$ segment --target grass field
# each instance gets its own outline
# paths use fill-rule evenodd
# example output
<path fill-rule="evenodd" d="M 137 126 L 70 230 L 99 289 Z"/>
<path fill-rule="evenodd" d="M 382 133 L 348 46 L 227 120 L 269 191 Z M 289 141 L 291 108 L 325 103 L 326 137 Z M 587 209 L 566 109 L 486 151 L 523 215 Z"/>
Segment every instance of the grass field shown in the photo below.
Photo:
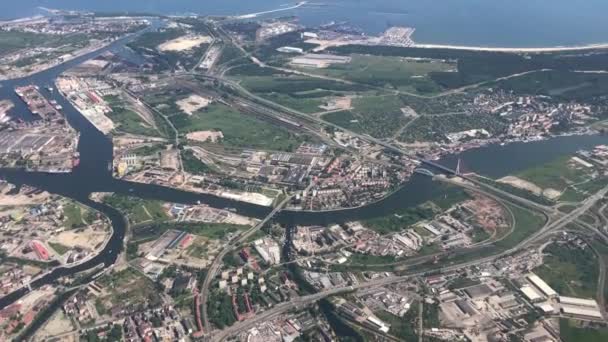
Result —
<path fill-rule="evenodd" d="M 310 114 L 320 112 L 324 110 L 319 107 L 326 103 L 325 97 L 294 97 L 287 94 L 277 93 L 269 93 L 264 95 L 264 98 L 273 102 L 277 103 L 281 105 L 301 112 Z"/>
<path fill-rule="evenodd" d="M 99 278 L 97 281 L 104 289 L 104 293 L 109 293 L 107 295 L 100 297 L 100 302 L 96 304 L 108 310 L 116 306 L 127 307 L 132 306 L 144 308 L 147 304 L 153 307 L 160 305 L 161 301 L 160 293 L 152 281 L 147 278 L 134 269 L 128 268 L 118 272 L 112 272 Z"/>
<path fill-rule="evenodd" d="M 349 259 L 348 264 L 363 265 L 386 264 L 391 263 L 396 261 L 395 256 L 383 256 L 363 254 L 353 253 Z"/>
<path fill-rule="evenodd" d="M 190 116 L 183 114 L 172 116 L 170 119 L 181 134 L 185 134 L 189 132 L 207 130 L 221 131 L 224 136 L 221 143 L 231 147 L 268 149 L 272 150 L 293 151 L 303 140 L 303 138 L 277 126 L 248 115 L 239 112 L 227 106 L 220 104 L 212 104 L 204 110 L 199 111 Z"/>
<path fill-rule="evenodd" d="M 538 72 L 498 82 L 495 86 L 520 94 L 540 94 L 555 97 L 564 100 L 573 100 L 584 101 L 597 96 L 601 96 L 608 91 L 608 75 L 604 74 L 585 73 L 581 73 L 566 71 L 551 70 L 551 71 Z"/>
<path fill-rule="evenodd" d="M 404 341 L 418 341 L 418 336 L 416 332 L 418 315 L 418 302 L 412 302 L 410 310 L 402 317 L 398 317 L 388 312 L 384 311 L 375 312 L 374 314 L 382 321 L 390 325 L 389 334 L 390 334 Z"/>
<path fill-rule="evenodd" d="M 52 35 L 27 32 L 13 31 L 0 31 L 0 55 L 6 54 L 20 49 L 40 47 L 48 47 L 55 48 L 63 45 L 84 46 L 89 41 L 85 34 L 61 35 Z"/>
<path fill-rule="evenodd" d="M 432 206 L 423 204 L 419 206 L 411 208 L 404 208 L 391 215 L 375 218 L 365 220 L 362 222 L 364 226 L 377 232 L 380 234 L 386 234 L 400 231 L 420 221 L 431 219 L 437 212 Z"/>
<path fill-rule="evenodd" d="M 63 206 L 64 222 L 64 226 L 68 229 L 76 228 L 81 227 L 85 225 L 83 218 L 83 210 L 81 206 L 77 204 L 73 203 L 68 203 Z"/>
<path fill-rule="evenodd" d="M 562 318 L 559 325 L 560 329 L 560 338 L 565 342 L 603 342 L 608 341 L 608 328 L 604 327 L 602 328 L 584 327 L 582 322 L 568 319 Z"/>
<path fill-rule="evenodd" d="M 134 229 L 133 235 L 136 240 L 147 240 L 158 237 L 168 230 L 174 229 L 184 231 L 211 239 L 221 239 L 227 236 L 249 228 L 251 226 L 223 223 L 212 223 L 190 222 L 158 222 L 140 226 Z"/>
<path fill-rule="evenodd" d="M 410 120 L 402 113 L 401 108 L 405 106 L 400 97 L 392 96 L 364 96 L 353 99 L 352 104 L 353 108 L 348 111 L 342 111 L 326 114 L 322 118 L 326 120 L 347 129 L 360 133 L 366 133 L 377 138 L 383 138 L 390 137 L 395 134 L 398 130 Z"/>
<path fill-rule="evenodd" d="M 304 71 L 330 77 L 343 79 L 377 87 L 387 87 L 416 93 L 427 94 L 437 93 L 443 89 L 428 77 L 428 74 L 434 72 L 445 72 L 457 69 L 455 63 L 444 62 L 439 60 L 416 60 L 399 57 L 353 54 L 351 62 L 344 64 L 334 64 L 326 68 L 300 68 Z"/>
<path fill-rule="evenodd" d="M 541 229 L 545 221 L 544 217 L 540 215 L 518 207 L 509 204 L 505 204 L 513 213 L 515 220 L 514 227 L 512 233 L 508 235 L 501 240 L 495 243 L 496 246 L 506 249 L 513 247 L 535 232 Z"/>
<path fill-rule="evenodd" d="M 596 256 L 592 250 L 588 248 L 584 250 L 573 246 L 566 246 L 550 245 L 544 250 L 545 256 L 543 265 L 535 269 L 534 272 L 547 282 L 555 291 L 564 296 L 569 296 L 589 298 L 595 298 L 597 287 L 597 281 L 599 274 L 599 263 Z"/>
<path fill-rule="evenodd" d="M 181 152 L 183 166 L 185 171 L 194 174 L 204 174 L 216 171 L 207 165 L 197 158 L 191 150 L 185 150 Z"/>
<path fill-rule="evenodd" d="M 116 126 L 115 131 L 139 135 L 152 136 L 162 136 L 159 131 L 147 123 L 136 113 L 133 110 L 129 109 L 126 103 L 116 96 L 106 96 L 104 99 L 112 109 L 112 112 L 106 114 L 114 123 Z"/>
<path fill-rule="evenodd" d="M 578 183 L 588 179 L 587 169 L 583 167 L 574 167 L 570 160 L 570 156 L 565 156 L 545 164 L 529 169 L 518 174 L 515 176 L 529 181 L 544 189 L 552 188 L 562 192 L 569 184 Z"/>
<path fill-rule="evenodd" d="M 169 218 L 162 206 L 162 201 L 147 200 L 117 194 L 104 198 L 104 203 L 117 209 L 127 215 L 131 224 L 138 224 L 150 221 L 162 221 Z"/>
<path fill-rule="evenodd" d="M 381 234 L 385 234 L 400 231 L 422 220 L 428 220 L 432 218 L 441 211 L 446 210 L 456 204 L 470 198 L 468 194 L 459 187 L 440 184 L 437 188 L 436 192 L 430 201 L 414 207 L 409 207 L 403 208 L 390 215 L 373 218 L 362 221 L 363 225 Z"/>
<path fill-rule="evenodd" d="M 60 255 L 64 255 L 66 253 L 70 250 L 70 248 L 62 244 L 58 243 L 49 242 L 48 245 Z"/>

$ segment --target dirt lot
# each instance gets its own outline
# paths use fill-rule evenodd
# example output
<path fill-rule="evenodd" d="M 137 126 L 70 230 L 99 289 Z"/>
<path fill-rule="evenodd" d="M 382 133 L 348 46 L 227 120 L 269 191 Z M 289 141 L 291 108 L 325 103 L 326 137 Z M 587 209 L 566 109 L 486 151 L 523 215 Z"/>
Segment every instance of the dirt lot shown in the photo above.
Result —
<path fill-rule="evenodd" d="M 85 228 L 84 231 L 80 231 L 72 230 L 62 232 L 57 235 L 51 239 L 51 242 L 61 243 L 61 244 L 72 248 L 78 246 L 92 250 L 99 244 L 103 242 L 109 234 L 109 231 L 94 230 L 91 228 Z"/>
<path fill-rule="evenodd" d="M 200 95 L 193 94 L 188 97 L 184 99 L 180 100 L 176 102 L 177 106 L 186 114 L 191 115 L 195 112 L 199 110 L 208 106 L 211 101 L 211 99 L 200 96 Z"/>
<path fill-rule="evenodd" d="M 543 189 L 532 183 L 514 176 L 507 176 L 496 180 L 499 182 L 511 185 L 511 186 L 522 189 L 527 190 L 535 194 L 540 195 L 543 193 Z"/>
<path fill-rule="evenodd" d="M 176 51 L 176 52 L 189 50 L 198 46 L 202 44 L 207 44 L 212 42 L 212 38 L 208 36 L 184 36 L 166 42 L 158 46 L 158 50 L 163 51 Z"/>
<path fill-rule="evenodd" d="M 328 111 L 341 110 L 347 110 L 352 109 L 352 97 L 348 96 L 344 96 L 346 97 L 338 97 L 332 98 L 324 105 L 320 106 L 320 108 Z"/>
<path fill-rule="evenodd" d="M 19 206 L 40 204 L 46 202 L 51 195 L 47 192 L 43 192 L 38 194 L 28 196 L 24 194 L 9 195 L 5 193 L 0 193 L 0 206 Z"/>
<path fill-rule="evenodd" d="M 47 340 L 47 338 L 74 330 L 70 320 L 68 319 L 62 311 L 58 311 L 39 332 L 36 337 L 42 340 Z M 66 336 L 67 339 L 63 339 L 60 341 L 77 341 L 71 336 Z"/>
<path fill-rule="evenodd" d="M 214 143 L 218 141 L 219 139 L 223 138 L 223 135 L 221 131 L 195 131 L 197 132 L 192 132 L 187 134 L 186 136 L 188 140 L 203 142 L 209 141 Z"/>

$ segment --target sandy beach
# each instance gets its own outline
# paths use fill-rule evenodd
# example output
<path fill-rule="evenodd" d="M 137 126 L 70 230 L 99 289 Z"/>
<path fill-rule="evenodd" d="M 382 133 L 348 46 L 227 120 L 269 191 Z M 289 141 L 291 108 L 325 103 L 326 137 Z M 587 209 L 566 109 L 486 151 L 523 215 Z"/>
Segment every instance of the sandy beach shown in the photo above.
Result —
<path fill-rule="evenodd" d="M 523 53 L 559 52 L 560 51 L 575 51 L 595 49 L 608 49 L 608 43 L 602 43 L 585 45 L 575 46 L 566 46 L 544 47 L 531 47 L 527 48 L 521 47 L 489 47 L 467 46 L 433 44 L 423 44 L 415 43 L 410 47 L 418 48 L 441 49 L 467 50 L 472 51 L 504 52 Z"/>

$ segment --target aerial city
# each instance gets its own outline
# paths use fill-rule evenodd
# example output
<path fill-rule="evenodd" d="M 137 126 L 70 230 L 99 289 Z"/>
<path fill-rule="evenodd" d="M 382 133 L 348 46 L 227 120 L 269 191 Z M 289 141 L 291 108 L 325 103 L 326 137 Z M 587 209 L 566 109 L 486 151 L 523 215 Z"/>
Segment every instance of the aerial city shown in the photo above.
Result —
<path fill-rule="evenodd" d="M 0 341 L 233 341 L 254 342 L 305 341 L 490 341 L 569 342 L 608 341 L 608 23 L 597 15 L 608 12 L 608 4 L 595 0 L 574 10 L 572 1 L 541 1 L 543 8 L 523 2 L 456 0 L 439 4 L 421 0 L 235 1 L 151 1 L 31 0 L 0 4 Z M 576 10 L 585 20 L 561 24 L 563 17 Z M 518 28 L 533 18 L 539 27 L 524 35 Z M 509 12 L 517 4 L 521 19 Z"/>

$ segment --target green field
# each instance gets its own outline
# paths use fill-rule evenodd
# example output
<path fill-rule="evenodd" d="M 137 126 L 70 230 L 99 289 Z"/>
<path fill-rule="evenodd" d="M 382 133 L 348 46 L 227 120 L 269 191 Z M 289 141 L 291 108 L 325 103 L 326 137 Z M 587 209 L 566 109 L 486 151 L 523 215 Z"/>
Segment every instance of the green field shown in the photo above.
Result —
<path fill-rule="evenodd" d="M 328 122 L 330 122 L 343 128 L 349 130 L 356 132 L 364 132 L 363 128 L 358 117 L 351 111 L 345 110 L 343 111 L 334 112 L 323 115 L 322 118 Z"/>
<path fill-rule="evenodd" d="M 501 240 L 496 242 L 495 245 L 504 249 L 510 248 L 516 245 L 535 232 L 541 229 L 546 219 L 540 215 L 518 207 L 509 204 L 505 204 L 512 212 L 515 218 L 515 224 L 512 232 Z"/>
<path fill-rule="evenodd" d="M 589 178 L 587 169 L 581 166 L 577 167 L 572 166 L 571 157 L 569 156 L 565 156 L 547 163 L 524 171 L 516 175 L 518 177 L 529 181 L 544 189 L 550 188 L 562 191 L 571 184 L 581 182 Z"/>
<path fill-rule="evenodd" d="M 147 305 L 154 307 L 158 305 L 162 302 L 159 291 L 152 281 L 132 268 L 128 268 L 124 270 L 116 272 L 112 272 L 99 278 L 97 281 L 104 289 L 104 294 L 109 293 L 100 297 L 100 302 L 95 305 L 107 310 L 119 305 L 126 307 L 132 306 L 143 308 Z"/>
<path fill-rule="evenodd" d="M 380 234 L 386 234 L 400 231 L 420 221 L 430 219 L 438 213 L 431 205 L 423 205 L 425 204 L 416 207 L 400 209 L 396 213 L 386 216 L 364 220 L 362 222 L 364 226 L 377 232 Z"/>
<path fill-rule="evenodd" d="M 544 264 L 534 270 L 536 274 L 547 282 L 555 291 L 564 296 L 569 296 L 589 298 L 595 298 L 597 287 L 597 281 L 599 274 L 599 263 L 595 254 L 589 247 L 584 250 L 577 247 L 568 245 L 562 246 L 553 244 L 544 249 L 544 253 L 548 254 L 544 259 Z"/>
<path fill-rule="evenodd" d="M 113 194 L 115 195 L 104 198 L 104 203 L 117 209 L 124 213 L 128 217 L 130 224 L 137 224 L 150 221 L 163 221 L 169 218 L 162 206 L 162 201 L 146 200 L 134 197 Z"/>
<path fill-rule="evenodd" d="M 428 94 L 437 93 L 443 89 L 427 76 L 434 72 L 446 72 L 457 69 L 455 63 L 451 63 L 438 60 L 420 60 L 406 59 L 402 57 L 380 56 L 353 54 L 351 62 L 344 64 L 333 64 L 326 68 L 299 68 L 304 71 L 330 77 L 343 79 L 376 87 L 386 87 L 415 93 Z"/>
<path fill-rule="evenodd" d="M 381 265 L 388 264 L 392 263 L 396 261 L 396 257 L 388 255 L 384 256 L 365 254 L 353 253 L 348 260 L 348 264 L 361 265 L 377 265 L 375 264 Z"/>
<path fill-rule="evenodd" d="M 69 247 L 59 243 L 49 242 L 48 245 L 60 255 L 63 255 L 69 251 L 70 249 Z"/>
<path fill-rule="evenodd" d="M 562 318 L 559 323 L 560 331 L 560 338 L 565 342 L 603 342 L 608 341 L 608 328 L 604 327 L 600 328 L 588 327 L 584 326 L 585 323 L 578 321 Z"/>
<path fill-rule="evenodd" d="M 178 114 L 169 118 L 181 134 L 185 134 L 189 132 L 206 130 L 221 131 L 224 136 L 221 143 L 230 147 L 249 148 L 289 151 L 296 149 L 304 138 L 272 124 L 261 120 L 255 117 L 241 113 L 229 107 L 222 104 L 212 104 L 203 110 L 199 111 L 190 116 L 185 114 Z"/>
<path fill-rule="evenodd" d="M 538 94 L 555 97 L 567 101 L 573 100 L 584 101 L 600 96 L 608 92 L 608 75 L 599 73 L 581 73 L 566 71 L 551 70 L 551 71 L 538 72 L 521 76 L 498 82 L 495 86 L 520 94 Z"/>
<path fill-rule="evenodd" d="M 418 311 L 419 306 L 417 302 L 413 302 L 410 309 L 408 311 L 402 318 L 385 311 L 379 311 L 374 313 L 380 320 L 390 325 L 389 333 L 403 341 L 418 341 L 418 335 L 416 332 L 417 327 Z"/>
<path fill-rule="evenodd" d="M 191 150 L 185 150 L 181 152 L 184 171 L 194 174 L 205 174 L 210 173 L 215 171 L 215 170 L 197 158 Z"/>
<path fill-rule="evenodd" d="M 0 55 L 10 53 L 20 49 L 40 47 L 46 47 L 55 48 L 64 45 L 71 47 L 78 47 L 85 46 L 89 41 L 85 34 L 59 35 L 41 34 L 37 33 L 14 31 L 0 31 Z"/>
<path fill-rule="evenodd" d="M 430 201 L 424 203 L 414 207 L 407 207 L 399 209 L 392 214 L 369 219 L 362 221 L 363 225 L 381 234 L 385 234 L 400 231 L 420 221 L 432 219 L 436 214 L 448 209 L 454 205 L 470 198 L 468 194 L 459 187 L 440 184 L 435 188 L 434 193 Z"/>
<path fill-rule="evenodd" d="M 238 81 L 246 89 L 252 93 L 283 106 L 306 113 L 313 113 L 325 111 L 320 106 L 325 104 L 329 97 L 341 96 L 368 91 L 367 87 L 316 78 L 307 76 L 273 72 L 268 72 L 264 69 L 248 66 L 232 71 L 237 74 L 230 76 Z"/>
<path fill-rule="evenodd" d="M 325 97 L 314 97 L 309 95 L 309 97 L 301 96 L 291 96 L 287 94 L 279 93 L 269 93 L 264 95 L 264 98 L 271 101 L 291 109 L 305 113 L 311 114 L 323 111 L 323 109 L 319 107 L 323 105 L 327 102 Z"/>
<path fill-rule="evenodd" d="M 173 229 L 188 232 L 197 235 L 206 237 L 210 239 L 220 239 L 224 238 L 229 234 L 233 234 L 250 228 L 250 226 L 224 223 L 212 223 L 190 222 L 158 222 L 140 226 L 134 229 L 133 235 L 136 240 L 147 240 L 158 237 L 164 233 L 165 231 Z"/>
<path fill-rule="evenodd" d="M 75 203 L 70 202 L 64 205 L 63 208 L 64 222 L 64 226 L 68 229 L 83 227 L 85 223 L 83 219 L 84 210 L 81 206 Z"/>
<path fill-rule="evenodd" d="M 161 136 L 160 132 L 155 127 L 151 126 L 146 122 L 136 113 L 127 107 L 129 106 L 117 96 L 106 96 L 104 99 L 112 109 L 112 112 L 106 114 L 114 123 L 116 126 L 115 131 L 119 132 L 128 133 L 139 135 L 152 136 Z"/>
<path fill-rule="evenodd" d="M 405 105 L 398 96 L 369 96 L 357 97 L 352 100 L 353 109 L 346 111 L 342 111 L 325 114 L 322 118 L 327 121 L 358 133 L 366 133 L 374 137 L 381 138 L 385 138 L 393 136 L 397 131 L 411 119 L 405 116 L 401 110 Z"/>

